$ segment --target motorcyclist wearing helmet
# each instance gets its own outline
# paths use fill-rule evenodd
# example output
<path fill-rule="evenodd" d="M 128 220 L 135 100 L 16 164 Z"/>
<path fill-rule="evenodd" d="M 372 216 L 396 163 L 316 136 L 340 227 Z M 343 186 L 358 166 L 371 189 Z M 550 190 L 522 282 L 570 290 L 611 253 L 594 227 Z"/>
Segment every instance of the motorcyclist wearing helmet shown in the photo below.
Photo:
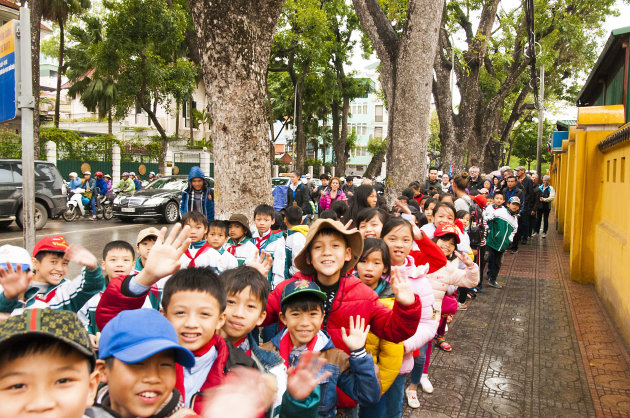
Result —
<path fill-rule="evenodd" d="M 98 194 L 102 196 L 106 196 L 107 192 L 107 182 L 103 177 L 103 173 L 99 171 L 98 170 L 95 174 L 96 186 Z"/>
<path fill-rule="evenodd" d="M 93 215 L 91 219 L 96 221 L 96 215 L 97 211 L 96 204 L 96 182 L 91 176 L 91 171 L 86 171 L 82 174 L 84 174 L 84 178 L 81 187 L 85 189 L 84 196 L 90 199 L 90 203 L 92 210 Z"/>
<path fill-rule="evenodd" d="M 120 193 L 129 194 L 136 190 L 135 189 L 135 184 L 129 177 L 129 173 L 127 172 L 123 172 L 122 175 L 122 180 L 118 183 L 117 188 L 122 192 Z"/>

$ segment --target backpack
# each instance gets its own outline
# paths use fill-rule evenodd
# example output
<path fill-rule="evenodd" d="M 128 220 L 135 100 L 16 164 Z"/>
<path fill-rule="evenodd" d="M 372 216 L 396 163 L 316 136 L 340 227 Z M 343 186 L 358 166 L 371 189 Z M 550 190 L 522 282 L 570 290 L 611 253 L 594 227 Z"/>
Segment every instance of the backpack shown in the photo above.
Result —
<path fill-rule="evenodd" d="M 470 219 L 470 223 L 468 233 L 471 247 L 479 247 L 483 241 L 485 237 L 485 229 L 483 223 L 483 211 L 481 208 L 474 200 L 470 199 L 469 208 Z"/>

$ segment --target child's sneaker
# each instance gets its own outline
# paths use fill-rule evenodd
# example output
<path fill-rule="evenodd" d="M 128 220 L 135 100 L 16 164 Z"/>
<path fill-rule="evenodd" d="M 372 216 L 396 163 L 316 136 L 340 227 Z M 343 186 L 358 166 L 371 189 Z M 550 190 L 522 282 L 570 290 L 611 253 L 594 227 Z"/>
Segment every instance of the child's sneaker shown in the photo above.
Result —
<path fill-rule="evenodd" d="M 466 311 L 467 309 L 467 302 L 461 303 L 458 302 L 458 310 Z"/>
<path fill-rule="evenodd" d="M 547 234 L 545 233 L 543 233 L 542 236 L 543 239 L 545 239 Z"/>
<path fill-rule="evenodd" d="M 532 234 L 532 238 L 537 236 L 539 234 L 537 232 L 533 232 Z"/>
<path fill-rule="evenodd" d="M 501 289 L 503 286 L 497 283 L 496 280 L 493 280 L 489 281 L 488 285 L 495 288 Z"/>
<path fill-rule="evenodd" d="M 428 374 L 422 374 L 420 381 L 420 384 L 424 392 L 429 394 L 433 393 L 434 389 L 432 384 L 428 378 Z"/>
<path fill-rule="evenodd" d="M 410 408 L 416 409 L 420 407 L 420 403 L 417 394 L 417 390 L 407 389 L 406 388 L 405 395 L 406 393 L 407 402 Z"/>

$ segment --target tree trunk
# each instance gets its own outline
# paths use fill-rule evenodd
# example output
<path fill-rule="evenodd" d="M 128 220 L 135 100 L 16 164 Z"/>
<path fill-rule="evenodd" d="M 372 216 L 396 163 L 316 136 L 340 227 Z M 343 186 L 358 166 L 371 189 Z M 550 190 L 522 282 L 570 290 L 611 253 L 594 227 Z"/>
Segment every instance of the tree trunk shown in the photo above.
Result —
<path fill-rule="evenodd" d="M 274 123 L 273 110 L 271 102 L 271 97 L 268 82 L 266 78 L 265 82 L 266 102 L 268 114 L 269 131 L 270 135 L 269 144 L 269 150 L 271 165 L 273 166 L 275 159 L 275 140 Z M 271 167 L 271 171 L 273 176 L 273 167 Z"/>
<path fill-rule="evenodd" d="M 380 172 L 381 167 L 384 160 L 385 154 L 383 151 L 372 156 L 372 158 L 363 176 L 369 178 L 376 176 L 377 171 Z"/>
<path fill-rule="evenodd" d="M 176 99 L 176 104 L 175 123 L 175 139 L 176 141 L 179 137 L 180 115 L 180 103 L 179 99 Z"/>
<path fill-rule="evenodd" d="M 340 177 L 339 169 L 341 163 L 344 171 L 345 171 L 345 138 L 342 142 L 340 135 L 340 129 L 341 117 L 340 119 L 341 107 L 337 101 L 333 101 L 331 106 L 332 118 L 332 122 L 333 154 L 335 158 L 335 175 Z"/>
<path fill-rule="evenodd" d="M 34 157 L 36 160 L 40 158 L 40 113 L 39 109 L 40 97 L 40 63 L 39 59 L 40 53 L 40 41 L 42 10 L 41 0 L 31 0 L 29 5 L 30 9 L 31 39 L 32 78 L 32 87 L 34 99 L 33 126 Z"/>
<path fill-rule="evenodd" d="M 194 143 L 193 122 L 194 118 L 192 104 L 193 101 L 191 96 L 188 101 L 189 115 L 190 120 L 189 127 L 189 133 L 190 137 L 189 142 L 191 148 L 194 147 Z"/>
<path fill-rule="evenodd" d="M 162 149 L 160 158 L 159 163 L 159 170 L 162 175 L 165 171 L 166 154 L 168 146 L 168 137 L 165 131 L 159 122 L 157 118 L 155 113 L 151 107 L 151 104 L 146 102 L 144 98 L 143 93 L 137 94 L 137 99 L 141 107 L 147 114 L 149 118 L 153 123 L 160 136 L 161 140 Z M 141 90 L 144 92 L 144 89 Z"/>
<path fill-rule="evenodd" d="M 303 81 L 303 77 L 297 84 L 295 88 L 295 105 L 296 107 L 295 112 L 296 116 L 295 125 L 296 132 L 295 145 L 295 166 L 296 168 L 302 175 L 305 169 L 306 149 L 306 141 L 304 133 L 302 97 Z"/>
<path fill-rule="evenodd" d="M 64 44 L 64 24 L 63 19 L 59 16 L 57 23 L 59 24 L 60 32 L 58 62 L 57 82 L 56 95 L 54 114 L 54 125 L 57 129 L 59 127 L 60 111 L 61 89 L 62 81 L 63 66 Z"/>
<path fill-rule="evenodd" d="M 350 105 L 350 101 L 348 96 L 344 96 L 342 100 L 341 117 L 341 130 L 339 139 L 340 145 L 339 145 L 343 150 L 342 157 L 336 161 L 336 176 L 339 177 L 345 176 L 346 171 L 347 167 L 347 161 L 349 157 L 349 148 L 347 142 L 349 132 L 348 131 L 348 122 Z"/>
<path fill-rule="evenodd" d="M 209 103 L 209 112 L 212 120 L 211 133 L 214 142 L 215 178 L 215 216 L 219 219 L 226 219 L 236 211 L 252 218 L 254 207 L 261 203 L 272 203 L 267 124 L 265 113 L 265 95 L 264 88 L 274 31 L 281 12 L 283 0 L 189 0 L 193 22 L 196 31 L 200 55 L 200 65 Z"/>
<path fill-rule="evenodd" d="M 111 108 L 110 109 L 108 113 L 108 135 L 113 135 L 113 120 Z"/>
<path fill-rule="evenodd" d="M 430 107 L 433 73 L 433 69 L 444 2 L 428 0 L 408 0 L 405 24 L 401 35 L 397 34 L 383 12 L 377 0 L 353 0 L 357 15 L 374 46 L 381 63 L 380 73 L 382 85 L 389 107 L 386 198 L 391 202 L 411 181 L 418 180 L 423 182 L 426 175 L 426 158 L 429 135 Z"/>

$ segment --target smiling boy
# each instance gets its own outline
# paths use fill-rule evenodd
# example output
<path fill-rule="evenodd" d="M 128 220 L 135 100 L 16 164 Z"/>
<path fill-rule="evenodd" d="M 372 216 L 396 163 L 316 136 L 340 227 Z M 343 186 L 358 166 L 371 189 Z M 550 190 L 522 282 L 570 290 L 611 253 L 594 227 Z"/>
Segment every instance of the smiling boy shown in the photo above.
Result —
<path fill-rule="evenodd" d="M 8 319 L 0 324 L 0 394 L 1 416 L 6 417 L 44 416 L 48 417 L 83 418 L 85 409 L 93 404 L 99 378 L 98 373 L 94 371 L 95 358 L 87 334 L 73 312 L 34 308 Z"/>
<path fill-rule="evenodd" d="M 134 417 L 167 417 L 186 413 L 191 417 L 194 411 L 184 410 L 184 404 L 181 394 L 175 389 L 176 379 L 176 363 L 185 367 L 191 367 L 196 363 L 192 353 L 178 344 L 177 335 L 171 324 L 158 312 L 152 309 L 139 309 L 122 312 L 104 327 L 100 344 L 99 359 L 95 365 L 101 376 L 101 382 L 107 384 L 97 393 L 97 405 L 87 412 L 89 416 L 100 416 L 104 413 L 114 413 L 109 416 Z"/>
<path fill-rule="evenodd" d="M 285 257 L 286 257 L 284 236 L 281 230 L 272 230 L 271 227 L 274 223 L 275 211 L 273 207 L 264 204 L 256 207 L 254 211 L 254 223 L 256 230 L 251 234 L 259 253 L 263 251 L 268 254 L 273 258 L 272 268 L 267 277 L 272 289 L 279 283 L 285 279 L 284 273 L 285 269 Z"/>
<path fill-rule="evenodd" d="M 21 313 L 25 309 L 49 307 L 56 310 L 69 310 L 77 313 L 89 299 L 105 287 L 105 281 L 96 257 L 83 247 L 75 245 L 70 247 L 62 236 L 43 237 L 34 247 L 32 255 L 32 265 L 34 272 L 32 284 L 21 292 L 9 292 L 5 291 L 0 294 L 0 312 L 16 314 Z M 65 279 L 68 269 L 69 262 L 74 262 L 85 267 L 79 276 L 73 280 Z"/>

